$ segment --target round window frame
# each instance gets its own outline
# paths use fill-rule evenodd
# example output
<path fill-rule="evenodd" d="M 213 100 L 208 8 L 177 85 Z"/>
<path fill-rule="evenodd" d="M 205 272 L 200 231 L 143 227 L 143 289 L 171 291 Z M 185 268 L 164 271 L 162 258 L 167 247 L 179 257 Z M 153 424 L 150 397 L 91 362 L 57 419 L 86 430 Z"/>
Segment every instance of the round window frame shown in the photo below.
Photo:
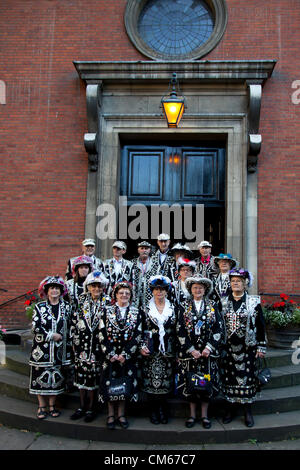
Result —
<path fill-rule="evenodd" d="M 213 31 L 209 39 L 203 44 L 189 53 L 187 54 L 181 54 L 176 57 L 161 53 L 153 49 L 143 41 L 139 34 L 138 27 L 138 23 L 140 15 L 144 7 L 149 0 L 128 0 L 126 7 L 124 19 L 126 31 L 131 41 L 138 50 L 145 56 L 158 61 L 186 61 L 199 59 L 213 50 L 221 40 L 225 32 L 227 24 L 228 16 L 226 1 L 224 0 L 205 0 L 213 15 L 215 24 Z"/>

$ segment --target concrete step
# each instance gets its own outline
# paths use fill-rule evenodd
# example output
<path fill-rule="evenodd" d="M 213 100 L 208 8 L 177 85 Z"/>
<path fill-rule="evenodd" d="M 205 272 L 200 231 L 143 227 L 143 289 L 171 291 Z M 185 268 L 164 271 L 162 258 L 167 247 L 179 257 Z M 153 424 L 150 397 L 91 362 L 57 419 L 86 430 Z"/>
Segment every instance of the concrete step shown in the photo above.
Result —
<path fill-rule="evenodd" d="M 300 409 L 300 385 L 294 385 L 275 389 L 275 388 L 265 389 L 258 394 L 258 398 L 253 407 L 255 414 L 262 414 L 291 411 Z M 0 367 L 0 393 L 9 397 L 36 403 L 36 397 L 28 393 L 29 378 L 22 374 L 10 370 L 6 368 Z M 58 397 L 58 402 L 60 406 L 66 409 L 73 410 L 79 406 L 79 394 L 77 390 L 73 392 L 63 394 Z M 188 406 L 186 402 L 174 398 L 170 400 L 170 412 L 171 416 L 184 418 L 187 414 L 188 410 Z M 145 405 L 145 401 L 142 396 L 142 403 L 130 406 L 130 413 L 134 415 L 146 415 Z M 220 397 L 212 403 L 211 407 L 212 411 L 221 414 L 224 408 L 224 402 Z"/>
<path fill-rule="evenodd" d="M 30 352 L 24 350 L 18 346 L 12 345 L 6 347 L 6 367 L 10 369 L 26 375 L 29 375 L 30 368 L 28 363 Z M 286 366 L 293 366 L 292 359 L 292 355 L 295 350 L 288 350 L 270 349 L 267 353 L 266 360 L 268 367 L 273 368 L 280 368 Z"/>
<path fill-rule="evenodd" d="M 94 421 L 88 424 L 81 420 L 75 423 L 70 420 L 71 410 L 64 410 L 60 418 L 50 418 L 40 421 L 36 419 L 37 406 L 32 403 L 9 397 L 1 396 L 0 407 L 0 421 L 3 425 L 35 432 L 78 439 L 109 442 L 155 444 L 190 444 L 228 443 L 256 441 L 263 442 L 294 438 L 300 436 L 300 411 L 255 416 L 255 425 L 252 429 L 246 427 L 242 418 L 238 417 L 228 425 L 224 425 L 220 418 L 212 418 L 212 429 L 206 430 L 198 423 L 193 429 L 187 429 L 184 424 L 184 419 L 172 418 L 167 425 L 152 425 L 147 418 L 136 416 L 129 416 L 130 427 L 125 431 L 119 428 L 111 431 L 106 428 L 106 412 L 100 413 Z"/>
<path fill-rule="evenodd" d="M 24 351 L 19 347 L 10 345 L 6 347 L 6 362 L 5 367 L 9 369 L 24 375 L 29 376 L 30 371 L 30 367 L 28 363 L 30 354 L 28 351 Z"/>
<path fill-rule="evenodd" d="M 275 389 L 283 387 L 288 387 L 298 385 L 300 384 L 300 369 L 299 365 L 295 365 L 291 364 L 292 365 L 288 365 L 274 368 L 270 368 L 272 376 L 270 383 L 266 387 L 266 389 Z"/>
<path fill-rule="evenodd" d="M 300 369 L 299 365 L 292 365 L 292 354 L 293 350 L 290 351 L 273 349 L 268 351 L 267 356 L 267 365 L 271 368 L 272 378 L 270 382 L 266 387 L 265 390 L 270 389 L 277 389 L 283 387 L 289 387 L 297 385 L 300 385 Z M 30 368 L 28 364 L 29 355 L 30 353 L 20 349 L 20 347 L 11 345 L 6 347 L 6 363 L 4 367 L 8 369 L 28 377 L 29 376 Z"/>
<path fill-rule="evenodd" d="M 6 341 L 8 345 L 15 345 L 12 347 L 16 349 L 16 345 L 20 344 L 19 348 L 24 356 L 24 357 L 28 357 L 30 353 L 32 344 L 32 334 L 30 329 L 25 329 L 21 330 L 12 330 L 8 332 Z M 293 349 L 281 349 L 269 347 L 267 351 L 267 362 L 269 367 L 278 367 L 291 364 L 291 358 L 294 351 Z M 18 338 L 18 341 L 15 339 Z"/>

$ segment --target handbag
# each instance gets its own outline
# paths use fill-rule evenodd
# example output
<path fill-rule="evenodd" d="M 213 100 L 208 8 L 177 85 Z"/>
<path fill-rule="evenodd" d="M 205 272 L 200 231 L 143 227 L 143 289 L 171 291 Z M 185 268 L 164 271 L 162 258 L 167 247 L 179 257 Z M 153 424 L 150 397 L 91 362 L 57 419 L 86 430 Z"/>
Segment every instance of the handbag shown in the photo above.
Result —
<path fill-rule="evenodd" d="M 109 379 L 109 383 L 107 386 L 107 393 L 109 401 L 116 400 L 116 396 L 120 400 L 124 400 L 130 398 L 132 394 L 133 386 L 133 379 L 125 375 L 125 367 L 122 367 L 122 376 L 116 378 L 112 377 L 112 367 L 110 364 Z"/>
<path fill-rule="evenodd" d="M 267 367 L 266 360 L 265 358 L 259 358 L 258 361 L 257 377 L 258 383 L 259 386 L 262 387 L 266 385 L 270 382 L 272 375 L 271 377 L 271 372 L 269 368 Z"/>
<path fill-rule="evenodd" d="M 212 384 L 210 378 L 210 373 L 208 374 L 200 374 L 195 372 L 187 371 L 186 374 L 186 384 L 187 392 L 190 394 L 198 394 L 203 395 L 209 398 L 212 394 L 213 390 Z M 210 361 L 209 360 L 209 364 L 210 366 Z"/>

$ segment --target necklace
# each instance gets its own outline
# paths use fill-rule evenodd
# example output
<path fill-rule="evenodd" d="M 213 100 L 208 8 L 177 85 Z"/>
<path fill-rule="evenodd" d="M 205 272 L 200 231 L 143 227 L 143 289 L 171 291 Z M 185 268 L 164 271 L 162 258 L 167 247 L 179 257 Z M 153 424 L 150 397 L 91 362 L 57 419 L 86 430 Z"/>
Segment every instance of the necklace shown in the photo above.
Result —
<path fill-rule="evenodd" d="M 237 295 L 233 294 L 234 300 L 235 298 L 239 298 L 243 297 L 244 293 L 240 295 Z"/>

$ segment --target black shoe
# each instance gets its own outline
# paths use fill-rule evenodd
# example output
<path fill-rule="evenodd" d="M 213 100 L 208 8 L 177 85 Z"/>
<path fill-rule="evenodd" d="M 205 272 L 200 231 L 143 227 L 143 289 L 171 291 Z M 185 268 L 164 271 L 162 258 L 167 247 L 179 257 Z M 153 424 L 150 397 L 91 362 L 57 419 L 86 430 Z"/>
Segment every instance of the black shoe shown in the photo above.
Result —
<path fill-rule="evenodd" d="M 95 419 L 96 415 L 97 414 L 93 411 L 91 410 L 87 410 L 89 411 L 86 411 L 84 421 L 88 423 L 93 421 Z"/>
<path fill-rule="evenodd" d="M 203 428 L 208 429 L 212 428 L 211 427 L 211 421 L 206 417 L 202 417 L 201 420 Z"/>
<path fill-rule="evenodd" d="M 248 427 L 253 427 L 254 425 L 254 421 L 251 411 L 247 411 L 245 414 L 245 425 Z"/>
<path fill-rule="evenodd" d="M 107 427 L 107 428 L 112 430 L 115 429 L 116 421 L 115 419 L 114 416 L 108 416 L 107 419 L 107 423 L 106 421 Z M 113 420 L 111 420 L 109 419 L 114 418 Z"/>
<path fill-rule="evenodd" d="M 196 422 L 196 418 L 192 417 L 190 417 L 186 420 L 185 425 L 187 428 L 191 428 L 194 427 L 194 426 Z"/>
<path fill-rule="evenodd" d="M 229 424 L 233 419 L 233 414 L 230 412 L 228 412 L 223 418 L 222 420 L 223 424 Z"/>
<path fill-rule="evenodd" d="M 81 408 L 78 408 L 70 417 L 71 420 L 77 420 L 81 418 L 85 415 L 85 410 Z"/>
<path fill-rule="evenodd" d="M 150 415 L 150 421 L 151 423 L 156 425 L 160 424 L 160 419 L 159 415 L 157 411 L 152 411 Z"/>
<path fill-rule="evenodd" d="M 159 418 L 161 423 L 163 424 L 167 424 L 168 422 L 168 417 L 166 412 L 164 408 L 162 407 L 160 407 L 159 412 Z"/>
<path fill-rule="evenodd" d="M 119 416 L 116 421 L 116 422 L 121 428 L 126 429 L 130 426 L 129 425 L 127 418 L 124 416 Z"/>
<path fill-rule="evenodd" d="M 231 404 L 231 406 L 229 405 L 227 405 L 226 409 L 226 413 L 222 420 L 223 424 L 228 424 L 235 418 L 236 414 L 236 409 L 235 404 Z"/>

